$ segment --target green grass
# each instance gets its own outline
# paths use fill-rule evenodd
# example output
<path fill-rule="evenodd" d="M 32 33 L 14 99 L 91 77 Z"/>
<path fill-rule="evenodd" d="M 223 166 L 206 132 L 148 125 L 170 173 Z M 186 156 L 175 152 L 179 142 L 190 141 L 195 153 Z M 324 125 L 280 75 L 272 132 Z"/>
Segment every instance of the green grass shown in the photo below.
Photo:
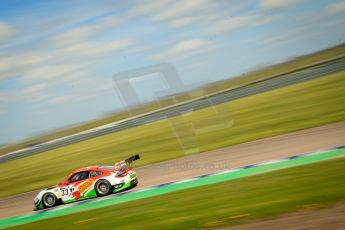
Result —
<path fill-rule="evenodd" d="M 0 197 L 7 196 L 46 187 L 64 180 L 69 173 L 77 168 L 89 165 L 102 164 L 110 164 L 123 159 L 134 153 L 141 153 L 142 158 L 137 165 L 142 165 L 180 157 L 185 155 L 180 146 L 171 127 L 181 122 L 190 127 L 195 127 L 196 136 L 194 140 L 201 152 L 258 139 L 277 135 L 334 122 L 345 120 L 345 71 L 330 76 L 282 88 L 215 106 L 221 112 L 217 117 L 214 108 L 209 107 L 186 115 L 168 120 L 164 120 L 114 133 L 24 158 L 3 163 L 0 168 Z M 185 127 L 180 128 L 184 134 L 191 134 L 190 130 Z M 181 139 L 191 142 L 193 138 L 187 135 Z M 199 129 L 211 129 L 207 133 Z M 214 126 L 221 129 L 213 130 Z M 186 152 L 193 152 L 191 148 Z"/>
<path fill-rule="evenodd" d="M 78 228 L 89 229 L 102 228 L 109 229 L 114 227 L 124 229 L 203 229 L 228 225 L 240 224 L 265 218 L 271 218 L 289 212 L 323 208 L 345 200 L 345 158 L 338 159 L 292 168 L 215 184 L 211 186 L 203 186 L 154 197 L 129 202 L 113 206 L 41 221 L 14 227 L 18 229 L 46 229 L 73 229 Z"/>
<path fill-rule="evenodd" d="M 158 103 L 154 102 L 143 105 L 132 109 L 132 114 L 129 114 L 127 111 L 117 112 L 98 119 L 70 127 L 64 128 L 40 135 L 21 142 L 5 146 L 0 148 L 0 155 L 29 146 L 51 140 L 73 134 L 123 119 L 127 118 L 131 116 L 140 114 L 161 108 L 163 106 L 169 106 L 175 104 L 175 101 L 183 102 L 184 101 L 234 87 L 261 79 L 280 74 L 296 69 L 315 63 L 316 63 L 345 54 L 345 44 L 343 44 L 338 46 L 307 55 L 296 58 L 289 61 L 253 71 L 236 77 L 233 77 L 227 80 L 185 93 L 178 95 L 174 99 L 170 98 L 164 99 Z"/>

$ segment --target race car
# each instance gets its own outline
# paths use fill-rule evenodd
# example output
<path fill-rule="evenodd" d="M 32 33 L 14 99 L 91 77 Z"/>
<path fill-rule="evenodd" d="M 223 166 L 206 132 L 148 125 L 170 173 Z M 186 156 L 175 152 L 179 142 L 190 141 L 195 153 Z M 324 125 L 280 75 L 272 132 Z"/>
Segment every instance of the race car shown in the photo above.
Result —
<path fill-rule="evenodd" d="M 50 208 L 60 204 L 69 203 L 95 197 L 100 197 L 126 190 L 138 185 L 137 173 L 132 169 L 132 163 L 140 158 L 139 155 L 135 155 L 127 159 L 116 163 L 112 166 L 91 166 L 79 169 L 71 173 L 63 183 L 54 186 L 43 190 L 34 198 L 35 211 L 47 208 Z"/>

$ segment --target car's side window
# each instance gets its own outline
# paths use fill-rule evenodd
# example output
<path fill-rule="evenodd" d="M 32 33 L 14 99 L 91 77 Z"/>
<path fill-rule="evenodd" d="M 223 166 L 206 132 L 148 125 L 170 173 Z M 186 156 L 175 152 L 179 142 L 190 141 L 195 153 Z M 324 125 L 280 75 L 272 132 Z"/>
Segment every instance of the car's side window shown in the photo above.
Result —
<path fill-rule="evenodd" d="M 87 179 L 88 177 L 89 179 L 89 172 L 87 171 L 82 171 L 84 172 L 79 172 L 72 176 L 70 180 L 68 181 L 70 182 L 74 182 Z"/>
<path fill-rule="evenodd" d="M 90 178 L 98 176 L 104 174 L 100 171 L 90 171 L 90 175 L 89 176 Z"/>

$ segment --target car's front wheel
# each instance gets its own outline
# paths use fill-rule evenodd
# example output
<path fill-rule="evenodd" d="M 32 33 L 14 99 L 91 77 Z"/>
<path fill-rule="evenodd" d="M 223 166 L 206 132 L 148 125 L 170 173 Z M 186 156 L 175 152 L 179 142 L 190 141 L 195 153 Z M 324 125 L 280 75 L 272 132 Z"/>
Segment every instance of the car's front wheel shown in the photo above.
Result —
<path fill-rule="evenodd" d="M 110 181 L 104 180 L 100 180 L 96 182 L 95 186 L 95 190 L 98 196 L 105 196 L 111 194 L 112 190 L 112 187 L 110 183 L 108 182 Z"/>
<path fill-rule="evenodd" d="M 52 193 L 49 192 L 44 194 L 42 199 L 44 207 L 46 208 L 50 208 L 56 205 L 57 203 L 57 197 Z"/>

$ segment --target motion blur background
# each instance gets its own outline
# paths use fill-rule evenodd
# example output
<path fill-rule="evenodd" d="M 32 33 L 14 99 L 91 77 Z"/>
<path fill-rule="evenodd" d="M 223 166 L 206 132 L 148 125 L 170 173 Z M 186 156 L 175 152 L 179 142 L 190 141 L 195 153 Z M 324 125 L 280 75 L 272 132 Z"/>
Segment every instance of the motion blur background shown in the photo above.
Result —
<path fill-rule="evenodd" d="M 91 1 L 87 2 L 74 1 L 1 1 L 0 27 L 1 51 L 1 111 L 1 139 L 1 144 L 11 143 L 51 130 L 93 119 L 116 110 L 125 108 L 112 86 L 112 75 L 127 70 L 168 62 L 174 66 L 185 85 L 195 86 L 201 83 L 212 82 L 243 74 L 255 69 L 344 43 L 344 3 L 340 1 L 298 1 L 294 0 L 280 1 L 267 0 L 259 1 L 146 1 Z M 156 92 L 167 87 L 156 75 L 134 84 L 138 95 L 144 102 L 153 99 Z"/>
<path fill-rule="evenodd" d="M 142 159 L 137 163 L 140 182 L 138 189 L 284 157 L 345 145 L 345 2 L 338 0 L 273 0 L 217 1 L 200 0 L 122 1 L 37 1 L 1 0 L 0 5 L 0 189 L 1 218 L 24 214 L 32 209 L 32 199 L 39 189 L 61 182 L 75 168 L 97 164 L 112 164 L 134 153 L 141 153 Z M 120 206 L 133 214 L 122 219 L 102 222 L 105 228 L 116 224 L 126 228 L 212 228 L 261 220 L 294 211 L 326 209 L 325 213 L 315 213 L 296 218 L 309 218 L 310 226 L 322 228 L 326 223 L 343 223 L 345 192 L 343 177 L 344 159 L 339 159 L 282 172 L 240 181 L 217 184 L 213 190 L 205 187 L 139 201 L 142 206 L 151 205 L 152 213 L 129 203 Z M 85 227 L 83 219 L 92 219 L 87 227 L 97 226 L 101 222 L 85 213 L 83 217 L 69 216 L 49 220 L 70 227 Z M 161 207 L 164 216 L 157 222 L 144 221 L 147 216 L 154 218 Z M 253 184 L 263 189 L 239 196 L 239 191 L 250 189 Z M 120 215 L 112 205 L 106 209 L 112 215 Z M 28 229 L 40 226 L 38 222 L 21 226 Z M 190 204 L 185 210 L 175 200 Z M 143 218 L 130 224 L 126 221 L 139 216 Z M 208 212 L 210 205 L 220 212 Z M 316 219 L 325 219 L 325 223 L 316 223 Z M 166 202 L 170 209 L 159 206 Z M 236 208 L 228 204 L 237 201 Z M 283 184 L 291 185 L 277 190 Z M 202 193 L 205 197 L 195 195 Z"/>

